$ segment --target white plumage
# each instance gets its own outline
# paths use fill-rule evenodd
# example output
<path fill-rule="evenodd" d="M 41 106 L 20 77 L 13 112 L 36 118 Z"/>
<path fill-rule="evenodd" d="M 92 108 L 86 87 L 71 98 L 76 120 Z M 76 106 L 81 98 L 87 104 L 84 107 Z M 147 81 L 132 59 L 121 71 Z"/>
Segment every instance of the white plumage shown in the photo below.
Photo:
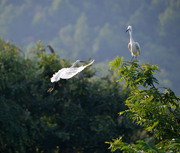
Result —
<path fill-rule="evenodd" d="M 71 78 L 82 71 L 87 67 L 93 64 L 95 60 L 92 61 L 88 64 L 84 66 L 76 67 L 75 67 L 77 63 L 81 62 L 85 62 L 83 61 L 77 60 L 71 67 L 67 68 L 63 68 L 54 74 L 53 75 L 52 79 L 51 77 L 52 87 L 47 91 L 50 92 L 54 89 L 54 83 L 60 80 L 61 79 L 69 79 Z"/>
<path fill-rule="evenodd" d="M 133 37 L 132 26 L 128 26 L 127 30 L 126 31 L 126 32 L 129 31 L 130 39 L 130 41 L 128 45 L 128 49 L 130 50 L 132 57 L 131 62 L 134 57 L 138 58 L 136 57 L 140 55 L 140 51 L 141 51 L 139 43 L 134 41 Z"/>

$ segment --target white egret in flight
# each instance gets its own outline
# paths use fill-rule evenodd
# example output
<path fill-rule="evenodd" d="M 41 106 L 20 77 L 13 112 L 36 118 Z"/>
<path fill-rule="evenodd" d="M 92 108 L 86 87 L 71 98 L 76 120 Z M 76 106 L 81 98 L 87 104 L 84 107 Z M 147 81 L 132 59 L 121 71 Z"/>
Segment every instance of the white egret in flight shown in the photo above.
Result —
<path fill-rule="evenodd" d="M 139 43 L 134 41 L 133 37 L 132 26 L 128 26 L 127 30 L 125 31 L 128 32 L 129 30 L 130 40 L 130 41 L 128 45 L 128 49 L 130 50 L 132 56 L 131 60 L 131 62 L 134 57 L 138 58 L 136 57 L 140 55 L 140 49 L 141 51 Z"/>
<path fill-rule="evenodd" d="M 83 65 L 79 67 L 74 67 L 80 62 L 84 62 L 86 61 L 77 60 L 77 61 L 73 63 L 71 67 L 67 68 L 63 68 L 54 74 L 53 73 L 53 77 L 51 79 L 52 87 L 46 92 L 51 92 L 54 88 L 55 82 L 57 82 L 61 79 L 69 79 L 71 78 L 82 71 L 87 67 L 93 64 L 95 60 L 92 61 L 88 64 L 84 66 Z"/>

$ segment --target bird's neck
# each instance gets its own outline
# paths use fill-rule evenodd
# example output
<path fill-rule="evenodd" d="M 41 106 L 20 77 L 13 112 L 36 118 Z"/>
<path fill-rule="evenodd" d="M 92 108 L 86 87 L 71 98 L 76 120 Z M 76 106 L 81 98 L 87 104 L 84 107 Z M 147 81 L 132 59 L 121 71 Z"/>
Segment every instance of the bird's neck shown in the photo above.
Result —
<path fill-rule="evenodd" d="M 71 67 L 72 68 L 74 68 L 77 63 L 73 63 Z"/>
<path fill-rule="evenodd" d="M 130 38 L 130 42 L 134 42 L 133 37 L 133 32 L 131 31 L 129 31 Z"/>
<path fill-rule="evenodd" d="M 80 62 L 78 61 L 77 61 L 73 63 L 71 67 L 72 68 L 74 68 L 77 64 L 78 63 Z"/>

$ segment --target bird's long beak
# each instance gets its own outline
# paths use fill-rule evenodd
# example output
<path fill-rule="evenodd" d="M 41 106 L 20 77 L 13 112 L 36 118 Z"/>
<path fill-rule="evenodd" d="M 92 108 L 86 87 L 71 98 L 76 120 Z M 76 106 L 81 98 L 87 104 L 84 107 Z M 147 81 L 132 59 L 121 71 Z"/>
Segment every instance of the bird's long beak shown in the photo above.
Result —
<path fill-rule="evenodd" d="M 78 62 L 83 62 L 83 63 L 87 61 L 83 61 L 81 60 Z"/>

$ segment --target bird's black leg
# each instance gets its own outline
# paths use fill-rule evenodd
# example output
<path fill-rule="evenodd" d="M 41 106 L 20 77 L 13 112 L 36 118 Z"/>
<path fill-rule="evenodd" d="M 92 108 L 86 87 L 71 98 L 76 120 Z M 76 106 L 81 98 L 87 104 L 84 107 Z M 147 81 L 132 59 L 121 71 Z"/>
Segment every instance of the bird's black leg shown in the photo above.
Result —
<path fill-rule="evenodd" d="M 55 86 L 55 82 L 53 82 L 52 84 L 52 88 L 53 90 Z"/>
<path fill-rule="evenodd" d="M 55 83 L 54 81 L 51 85 L 51 89 L 50 87 L 49 90 L 46 92 L 52 92 L 54 88 L 55 84 Z"/>
<path fill-rule="evenodd" d="M 137 55 L 136 57 L 136 62 L 137 60 Z"/>
<path fill-rule="evenodd" d="M 133 60 L 134 56 L 133 55 L 130 62 Z"/>

